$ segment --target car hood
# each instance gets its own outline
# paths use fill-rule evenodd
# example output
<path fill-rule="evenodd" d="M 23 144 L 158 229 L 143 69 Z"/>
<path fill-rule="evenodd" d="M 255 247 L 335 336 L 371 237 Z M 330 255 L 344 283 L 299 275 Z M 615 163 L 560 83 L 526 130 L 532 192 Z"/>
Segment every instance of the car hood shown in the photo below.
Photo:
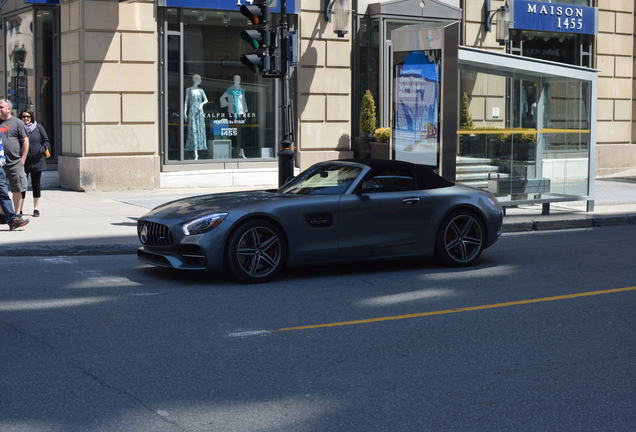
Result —
<path fill-rule="evenodd" d="M 236 192 L 212 194 L 188 197 L 163 204 L 155 208 L 143 216 L 143 218 L 162 219 L 171 219 L 188 220 L 211 213 L 220 212 L 229 212 L 235 210 L 244 210 L 255 209 L 274 200 L 293 198 L 294 195 L 286 194 L 282 194 L 275 191 L 246 191 L 244 192 Z"/>

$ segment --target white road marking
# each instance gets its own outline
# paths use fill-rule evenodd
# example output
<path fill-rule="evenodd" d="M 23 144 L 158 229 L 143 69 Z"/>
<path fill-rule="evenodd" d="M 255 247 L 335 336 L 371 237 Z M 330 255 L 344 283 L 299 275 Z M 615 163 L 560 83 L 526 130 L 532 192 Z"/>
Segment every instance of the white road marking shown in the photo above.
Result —
<path fill-rule="evenodd" d="M 72 298 L 62 299 L 56 299 L 48 300 L 44 299 L 40 300 L 16 301 L 0 301 L 0 312 L 22 311 L 31 310 L 41 310 L 63 308 L 82 306 L 115 300 L 115 297 L 105 296 L 99 297 Z"/>
<path fill-rule="evenodd" d="M 76 260 L 65 257 L 53 257 L 49 258 L 41 258 L 41 261 L 54 264 L 72 264 L 76 262 Z"/>
<path fill-rule="evenodd" d="M 382 296 L 374 297 L 360 301 L 358 304 L 362 306 L 385 306 L 404 303 L 433 298 L 450 297 L 457 296 L 456 292 L 452 289 L 423 289 L 425 290 L 412 291 Z"/>
<path fill-rule="evenodd" d="M 105 287 L 134 287 L 141 286 L 141 283 L 133 281 L 126 277 L 115 276 L 111 275 L 99 275 L 95 272 L 86 272 L 83 276 L 84 279 L 70 284 L 66 288 L 73 289 L 98 288 Z"/>
<path fill-rule="evenodd" d="M 227 335 L 227 337 L 240 337 L 259 336 L 264 336 L 271 335 L 271 332 L 267 330 L 254 330 L 252 331 L 248 331 L 232 332 Z"/>

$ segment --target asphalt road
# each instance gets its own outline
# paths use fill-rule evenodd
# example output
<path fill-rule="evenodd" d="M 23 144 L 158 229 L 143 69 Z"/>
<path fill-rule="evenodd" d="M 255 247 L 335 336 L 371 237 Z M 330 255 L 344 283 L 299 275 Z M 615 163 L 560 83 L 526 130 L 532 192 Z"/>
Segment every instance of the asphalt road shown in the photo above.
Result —
<path fill-rule="evenodd" d="M 431 262 L 394 262 L 361 266 L 337 266 L 287 271 L 279 281 L 264 285 L 241 285 L 206 274 L 191 274 L 152 268 L 137 263 L 133 256 L 0 258 L 3 269 L 0 287 L 0 431 L 238 431 L 242 432 L 293 431 L 347 432 L 400 431 L 634 431 L 636 423 L 636 225 L 508 235 L 484 254 L 478 267 L 450 271 Z"/>

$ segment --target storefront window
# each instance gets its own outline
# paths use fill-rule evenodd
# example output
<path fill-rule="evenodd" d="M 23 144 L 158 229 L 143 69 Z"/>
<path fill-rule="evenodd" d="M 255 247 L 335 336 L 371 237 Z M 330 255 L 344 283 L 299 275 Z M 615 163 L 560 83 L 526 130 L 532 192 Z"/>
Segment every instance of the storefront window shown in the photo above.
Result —
<path fill-rule="evenodd" d="M 35 86 L 34 63 L 33 10 L 6 19 L 5 24 L 6 64 L 7 92 L 16 113 L 23 109 L 33 110 L 35 106 Z"/>
<path fill-rule="evenodd" d="M 50 139 L 53 154 L 57 156 L 57 132 L 56 127 L 60 113 L 55 107 L 55 86 L 58 68 L 57 43 L 57 12 L 54 8 L 45 10 L 36 10 L 35 29 L 35 67 L 36 113 L 37 121 L 45 127 Z"/>
<path fill-rule="evenodd" d="M 166 38 L 167 57 L 166 66 L 168 161 L 203 161 L 237 159 L 269 159 L 275 157 L 276 140 L 276 102 L 275 81 L 253 73 L 242 65 L 239 60 L 240 53 L 249 51 L 249 47 L 240 37 L 241 30 L 245 28 L 246 20 L 239 12 L 182 9 L 177 12 L 183 31 L 179 33 L 169 31 Z M 175 28 L 175 9 L 167 9 L 168 30 Z"/>
<path fill-rule="evenodd" d="M 57 133 L 56 126 L 60 111 L 55 108 L 57 71 L 59 67 L 59 53 L 56 41 L 58 36 L 57 13 L 56 9 L 34 9 L 5 19 L 6 69 L 7 98 L 11 101 L 16 115 L 22 110 L 31 110 L 35 113 L 37 121 L 45 127 L 50 139 L 53 155 L 57 154 Z"/>
<path fill-rule="evenodd" d="M 513 46 L 518 46 L 521 55 L 534 58 L 575 65 L 590 67 L 591 65 L 592 35 L 531 31 L 511 30 L 510 35 Z"/>

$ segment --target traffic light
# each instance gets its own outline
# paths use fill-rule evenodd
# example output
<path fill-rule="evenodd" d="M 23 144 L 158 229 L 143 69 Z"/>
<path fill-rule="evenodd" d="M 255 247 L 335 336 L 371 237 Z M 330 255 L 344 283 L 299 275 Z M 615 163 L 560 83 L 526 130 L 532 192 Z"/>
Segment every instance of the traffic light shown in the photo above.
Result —
<path fill-rule="evenodd" d="M 253 24 L 241 32 L 241 38 L 247 42 L 255 51 L 241 55 L 240 61 L 255 73 L 267 73 L 270 69 L 271 30 L 270 17 L 270 11 L 266 0 L 254 0 L 253 4 L 240 6 L 240 13 Z"/>

